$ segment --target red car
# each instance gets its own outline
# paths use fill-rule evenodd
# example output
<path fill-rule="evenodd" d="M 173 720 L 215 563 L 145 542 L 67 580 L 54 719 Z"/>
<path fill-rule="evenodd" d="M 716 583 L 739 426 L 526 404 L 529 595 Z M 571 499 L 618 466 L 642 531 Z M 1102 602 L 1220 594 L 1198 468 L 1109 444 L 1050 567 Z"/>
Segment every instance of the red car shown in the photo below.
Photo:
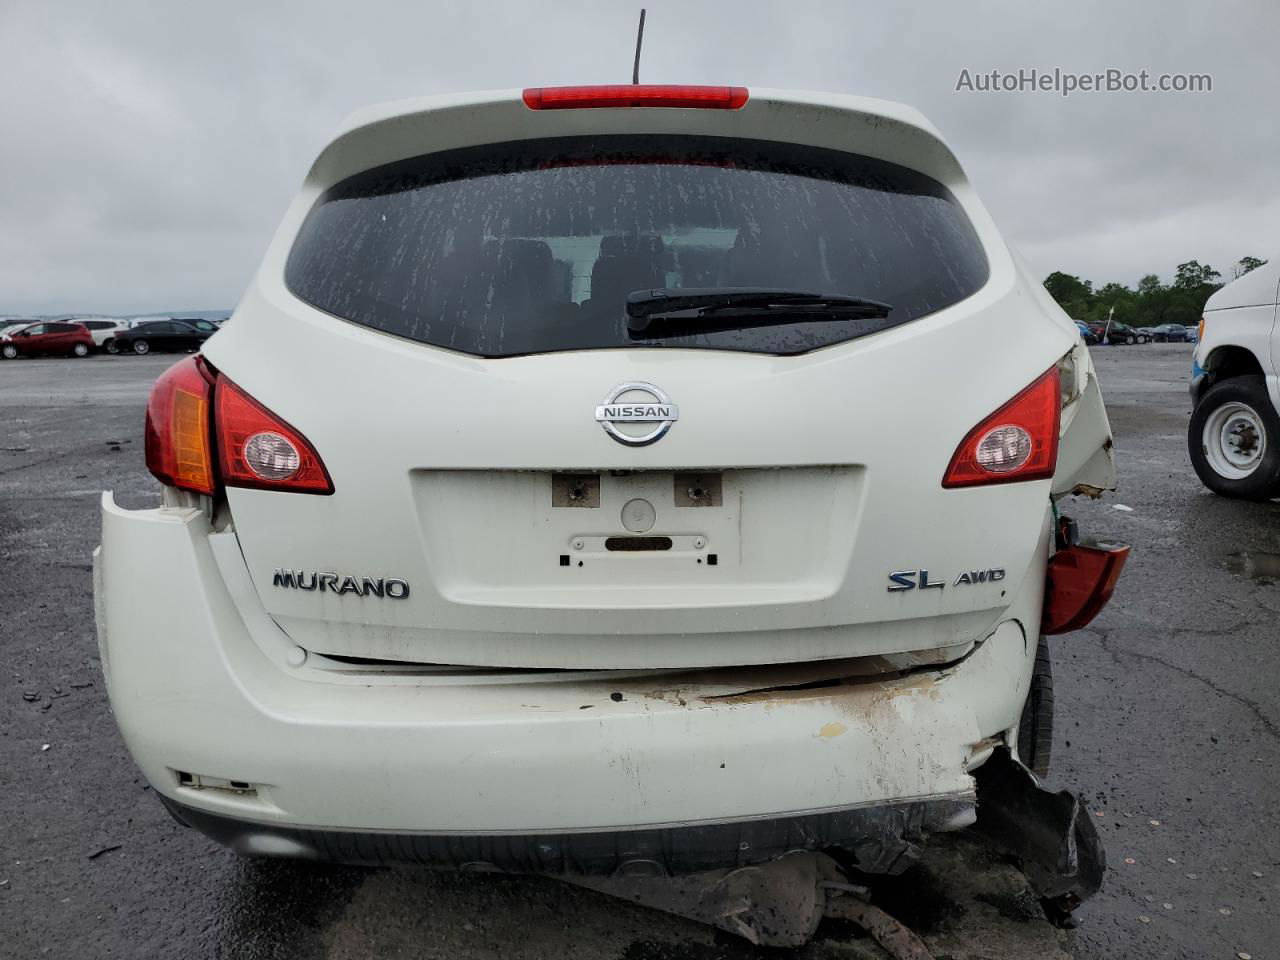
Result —
<path fill-rule="evenodd" d="M 25 327 L 0 337 L 0 355 L 5 359 L 14 359 L 20 356 L 56 355 L 86 357 L 94 350 L 94 342 L 91 333 L 83 324 L 66 322 L 44 322 Z"/>

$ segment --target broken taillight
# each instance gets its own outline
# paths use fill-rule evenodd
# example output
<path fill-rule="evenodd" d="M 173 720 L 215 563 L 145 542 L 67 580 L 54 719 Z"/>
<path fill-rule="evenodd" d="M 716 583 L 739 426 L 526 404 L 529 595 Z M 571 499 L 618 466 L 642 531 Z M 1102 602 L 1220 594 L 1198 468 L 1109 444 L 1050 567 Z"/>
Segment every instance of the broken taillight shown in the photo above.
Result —
<path fill-rule="evenodd" d="M 1061 404 L 1060 373 L 1055 366 L 972 429 L 960 443 L 943 477 L 942 487 L 949 488 L 1015 482 L 1049 478 L 1054 474 L 1058 447 Z"/>
<path fill-rule="evenodd" d="M 213 494 L 215 486 L 214 463 L 210 424 L 214 377 L 199 355 L 185 358 L 167 370 L 156 382 L 150 394 L 146 410 L 144 431 L 145 461 L 149 471 L 164 484 L 203 494 Z"/>
<path fill-rule="evenodd" d="M 326 495 L 335 489 L 316 450 L 302 434 L 271 412 L 197 355 L 181 360 L 162 375 L 152 389 L 147 405 L 145 429 L 145 456 L 148 469 L 163 484 L 205 495 L 213 495 L 219 483 L 223 485 Z"/>
<path fill-rule="evenodd" d="M 1050 558 L 1046 574 L 1046 586 L 1041 629 L 1042 634 L 1058 634 L 1080 629 L 1089 624 L 1110 599 L 1130 551 L 1129 545 L 1103 541 L 1080 543 L 1062 547 Z"/>
<path fill-rule="evenodd" d="M 748 88 L 731 86 L 615 84 L 527 88 L 523 92 L 523 101 L 529 109 L 540 110 L 586 108 L 653 107 L 715 109 L 740 109 L 748 100 Z"/>

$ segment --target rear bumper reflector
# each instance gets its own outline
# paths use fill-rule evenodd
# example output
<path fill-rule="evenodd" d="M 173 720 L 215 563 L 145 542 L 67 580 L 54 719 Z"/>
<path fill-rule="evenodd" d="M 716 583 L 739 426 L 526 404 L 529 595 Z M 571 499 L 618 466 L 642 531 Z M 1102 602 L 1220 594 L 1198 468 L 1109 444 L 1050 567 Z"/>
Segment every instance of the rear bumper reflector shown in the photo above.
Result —
<path fill-rule="evenodd" d="M 1129 554 L 1129 545 L 1114 542 L 1098 541 L 1090 544 L 1074 544 L 1060 548 L 1050 559 L 1046 575 L 1046 589 L 1041 628 L 1043 634 L 1058 634 L 1080 629 L 1089 624 L 1110 599 Z"/>

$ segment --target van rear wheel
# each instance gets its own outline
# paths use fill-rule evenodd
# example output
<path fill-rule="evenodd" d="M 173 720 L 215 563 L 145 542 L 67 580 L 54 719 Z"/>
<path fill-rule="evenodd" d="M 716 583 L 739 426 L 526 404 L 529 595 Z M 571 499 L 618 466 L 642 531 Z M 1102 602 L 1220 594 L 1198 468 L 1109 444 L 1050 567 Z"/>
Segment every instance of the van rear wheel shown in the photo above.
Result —
<path fill-rule="evenodd" d="M 1221 496 L 1258 501 L 1280 496 L 1280 420 L 1261 376 L 1242 376 L 1223 381 L 1212 386 L 1195 406 L 1188 429 L 1188 451 L 1195 470 L 1206 487 Z"/>
<path fill-rule="evenodd" d="M 1041 635 L 1038 642 L 1035 665 L 1030 688 L 1020 719 L 1017 743 L 1018 756 L 1022 763 L 1040 777 L 1047 775 L 1051 762 L 1054 703 L 1052 670 L 1047 639 Z"/>

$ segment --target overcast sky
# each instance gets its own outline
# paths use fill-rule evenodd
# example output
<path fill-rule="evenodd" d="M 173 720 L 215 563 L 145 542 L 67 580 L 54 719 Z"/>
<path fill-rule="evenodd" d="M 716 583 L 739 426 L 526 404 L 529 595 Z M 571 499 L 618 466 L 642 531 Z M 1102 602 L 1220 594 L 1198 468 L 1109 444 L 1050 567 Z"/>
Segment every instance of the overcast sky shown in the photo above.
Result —
<path fill-rule="evenodd" d="M 628 81 L 639 2 L 521 3 L 352 0 L 345 2 L 0 0 L 0 313 L 71 311 L 135 312 L 230 307 L 237 302 L 310 161 L 346 113 L 371 102 L 429 93 L 563 83 Z M 651 82 L 714 82 L 850 92 L 905 102 L 923 111 L 947 137 L 1006 236 L 1042 277 L 1056 268 L 1095 280 L 1133 283 L 1146 272 L 1170 279 L 1175 264 L 1194 257 L 1225 272 L 1242 256 L 1280 257 L 1280 125 L 1275 98 L 1280 91 L 1280 2 L 1261 0 L 1177 5 L 1164 2 L 878 2 L 643 0 L 648 9 L 642 79 Z M 1016 71 L 1019 67 L 1087 73 L 1107 69 L 1212 75 L 1212 93 L 957 93 L 960 72 Z"/>

